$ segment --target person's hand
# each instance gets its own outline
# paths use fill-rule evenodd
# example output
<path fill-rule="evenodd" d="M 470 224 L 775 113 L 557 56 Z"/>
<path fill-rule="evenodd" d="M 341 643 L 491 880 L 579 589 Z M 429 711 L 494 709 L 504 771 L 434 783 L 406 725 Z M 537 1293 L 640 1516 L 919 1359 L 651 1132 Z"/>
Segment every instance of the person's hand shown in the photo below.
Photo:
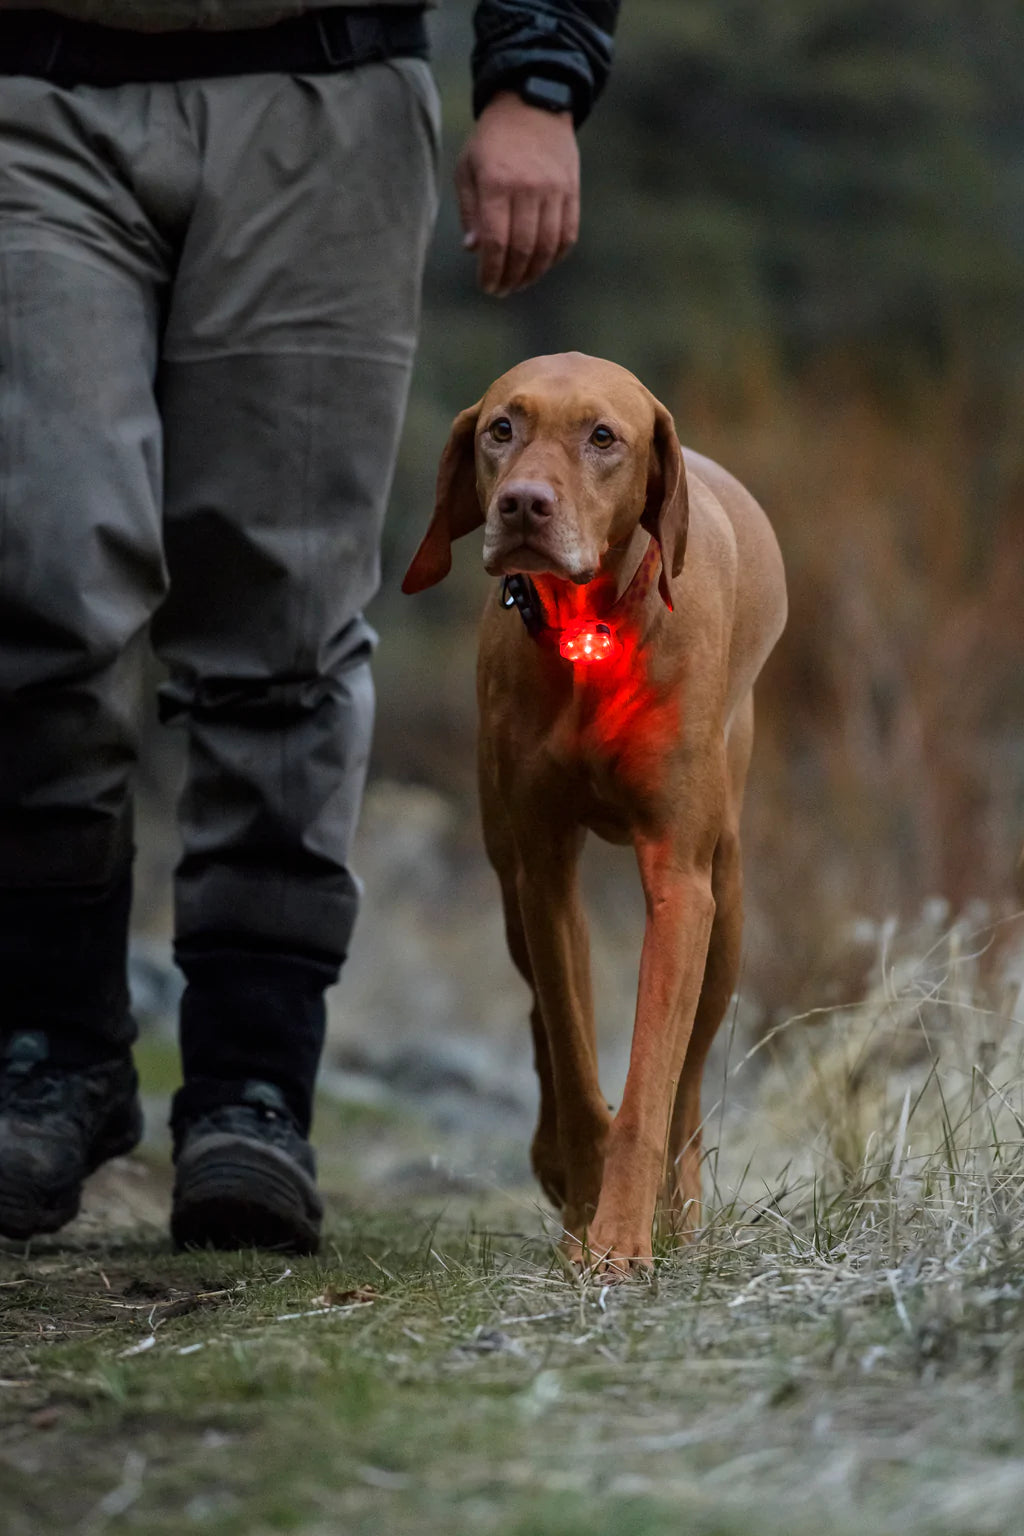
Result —
<path fill-rule="evenodd" d="M 571 113 L 554 113 L 529 105 L 513 92 L 499 92 L 484 108 L 457 161 L 455 181 L 466 250 L 478 252 L 478 281 L 484 292 L 502 297 L 537 280 L 568 253 L 577 240 L 579 223 L 579 157 Z"/>

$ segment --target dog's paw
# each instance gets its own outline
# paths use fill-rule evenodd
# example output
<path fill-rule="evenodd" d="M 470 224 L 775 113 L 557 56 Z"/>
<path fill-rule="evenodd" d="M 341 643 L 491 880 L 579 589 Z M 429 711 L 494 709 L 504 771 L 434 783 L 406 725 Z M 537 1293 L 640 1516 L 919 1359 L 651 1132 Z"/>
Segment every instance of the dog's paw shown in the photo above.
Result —
<path fill-rule="evenodd" d="M 615 1284 L 630 1280 L 650 1278 L 653 1268 L 650 1238 L 631 1241 L 602 1241 L 600 1231 L 590 1231 L 582 1238 L 568 1234 L 563 1242 L 563 1255 L 579 1280 L 600 1285 Z"/>
<path fill-rule="evenodd" d="M 649 1280 L 653 1273 L 653 1256 L 637 1252 L 626 1252 L 621 1249 L 613 1249 L 603 1253 L 590 1251 L 585 1257 L 585 1263 L 579 1268 L 580 1278 L 602 1285 L 617 1284 L 632 1280 Z"/>

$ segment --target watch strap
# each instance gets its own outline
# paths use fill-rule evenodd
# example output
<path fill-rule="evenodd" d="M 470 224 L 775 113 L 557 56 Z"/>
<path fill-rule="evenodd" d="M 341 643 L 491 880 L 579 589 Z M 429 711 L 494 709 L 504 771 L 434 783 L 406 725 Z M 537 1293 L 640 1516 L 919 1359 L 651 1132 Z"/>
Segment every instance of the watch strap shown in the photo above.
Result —
<path fill-rule="evenodd" d="M 518 94 L 528 104 L 553 113 L 573 112 L 574 102 L 572 88 L 566 81 L 535 74 L 528 74 L 517 87 Z"/>

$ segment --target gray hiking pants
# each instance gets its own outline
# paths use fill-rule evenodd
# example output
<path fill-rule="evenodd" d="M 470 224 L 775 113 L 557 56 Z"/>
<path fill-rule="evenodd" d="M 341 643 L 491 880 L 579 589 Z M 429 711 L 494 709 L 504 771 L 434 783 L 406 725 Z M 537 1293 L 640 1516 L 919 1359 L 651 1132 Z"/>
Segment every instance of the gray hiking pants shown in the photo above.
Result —
<path fill-rule="evenodd" d="M 372 731 L 371 631 L 361 614 L 378 581 L 378 544 L 413 360 L 422 265 L 436 209 L 437 99 L 427 65 L 404 58 L 313 78 L 267 75 L 166 84 L 64 90 L 34 78 L 0 78 L 0 887 L 97 886 L 111 882 L 131 857 L 130 779 L 139 730 L 141 670 L 147 627 L 168 670 L 161 712 L 186 724 L 190 740 L 175 904 L 178 939 L 208 932 L 249 934 L 280 947 L 345 954 L 358 894 L 348 863 Z"/>

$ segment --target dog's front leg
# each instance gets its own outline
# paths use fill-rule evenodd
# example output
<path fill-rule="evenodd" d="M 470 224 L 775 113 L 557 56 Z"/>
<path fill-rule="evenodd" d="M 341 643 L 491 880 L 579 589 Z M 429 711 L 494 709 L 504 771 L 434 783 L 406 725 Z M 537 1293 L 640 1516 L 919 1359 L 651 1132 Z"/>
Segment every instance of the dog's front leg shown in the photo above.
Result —
<path fill-rule="evenodd" d="M 518 898 L 538 1003 L 547 1039 L 555 1101 L 559 1151 L 565 1179 L 565 1203 L 561 1214 L 567 1249 L 574 1258 L 598 1203 L 610 1115 L 599 1085 L 590 972 L 588 932 L 578 884 L 578 858 L 583 835 L 578 829 L 532 824 L 530 836 L 519 847 Z"/>
<path fill-rule="evenodd" d="M 695 860 L 691 842 L 684 856 L 675 838 L 656 840 L 637 837 L 636 846 L 647 911 L 631 1057 L 621 1106 L 610 1127 L 600 1201 L 588 1237 L 590 1267 L 614 1278 L 651 1264 L 653 1223 L 663 1172 L 672 1106 L 698 1002 L 715 907 L 711 885 L 711 838 Z"/>

